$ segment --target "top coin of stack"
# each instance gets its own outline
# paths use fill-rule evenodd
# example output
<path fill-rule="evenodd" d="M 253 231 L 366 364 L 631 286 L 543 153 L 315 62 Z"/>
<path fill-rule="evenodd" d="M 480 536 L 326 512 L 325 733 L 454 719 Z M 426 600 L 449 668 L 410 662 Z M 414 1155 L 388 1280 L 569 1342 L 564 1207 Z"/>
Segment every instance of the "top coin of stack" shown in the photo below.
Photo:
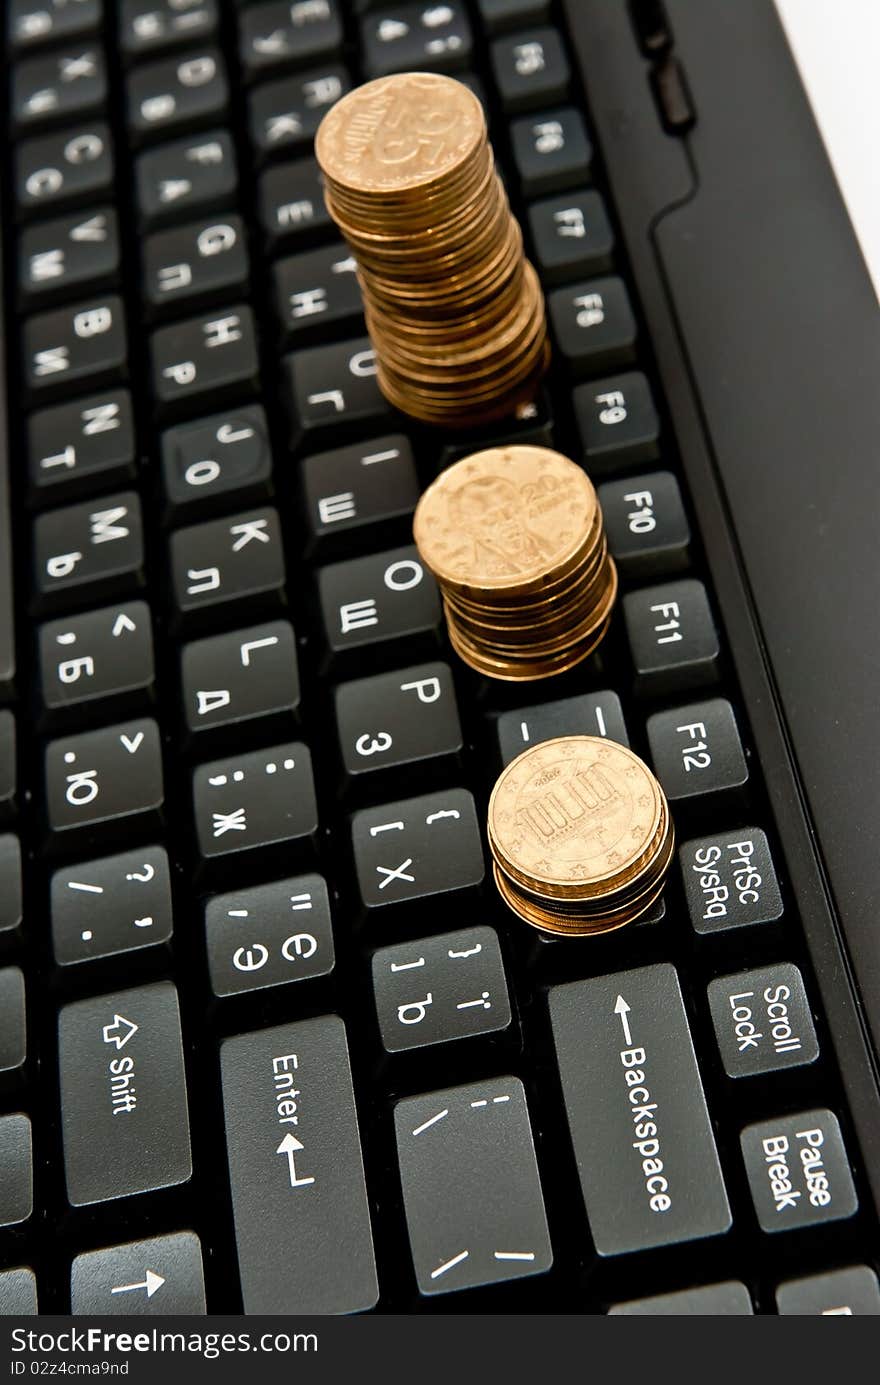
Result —
<path fill-rule="evenodd" d="M 488 832 L 496 883 L 504 900 L 518 916 L 538 929 L 566 936 L 583 936 L 617 929 L 643 915 L 658 900 L 674 852 L 674 832 L 665 794 L 649 768 L 630 749 L 600 737 L 570 736 L 535 744 L 524 751 L 505 768 L 495 786 L 489 803 Z"/>
<path fill-rule="evenodd" d="M 404 73 L 372 81 L 347 94 L 323 117 L 314 146 L 324 178 L 327 207 L 357 259 L 367 326 L 376 351 L 379 384 L 389 401 L 408 414 L 427 422 L 460 426 L 485 423 L 512 414 L 518 405 L 531 401 L 550 359 L 543 298 L 534 269 L 524 258 L 521 232 L 496 173 L 481 103 L 467 87 L 451 78 L 423 73 Z"/>
<path fill-rule="evenodd" d="M 607 631 L 617 590 L 617 574 L 607 546 L 601 511 L 594 488 L 582 468 L 555 451 L 527 444 L 487 449 L 460 460 L 442 473 L 422 495 L 415 513 L 414 537 L 423 561 L 434 574 L 442 590 L 450 640 L 460 657 L 482 674 L 509 681 L 530 680 L 566 671 L 592 652 Z"/>

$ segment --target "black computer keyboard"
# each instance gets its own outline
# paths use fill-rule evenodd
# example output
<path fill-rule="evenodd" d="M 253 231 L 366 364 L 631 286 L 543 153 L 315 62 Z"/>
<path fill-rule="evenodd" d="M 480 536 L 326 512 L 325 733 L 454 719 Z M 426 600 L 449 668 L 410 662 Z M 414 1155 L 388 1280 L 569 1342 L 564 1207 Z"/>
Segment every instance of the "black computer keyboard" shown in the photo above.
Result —
<path fill-rule="evenodd" d="M 588 115 L 590 72 L 580 73 L 551 0 L 460 0 L 399 6 L 324 0 L 7 0 L 3 223 L 10 511 L 0 510 L 0 559 L 14 551 L 14 581 L 0 572 L 0 1110 L 0 1313 L 515 1312 L 878 1312 L 875 1219 L 750 733 Z M 508 425 L 470 436 L 433 433 L 392 412 L 379 393 L 352 260 L 326 215 L 310 143 L 324 110 L 358 81 L 411 67 L 454 71 L 484 97 L 498 159 L 546 292 L 556 355 L 544 394 Z M 597 483 L 624 590 L 610 634 L 594 659 L 556 680 L 511 686 L 479 679 L 450 652 L 436 588 L 412 544 L 411 515 L 421 488 L 450 460 L 501 439 L 546 443 L 583 462 Z M 681 850 L 662 902 L 646 920 L 605 937 L 557 941 L 530 930 L 503 907 L 488 876 L 483 820 L 499 768 L 534 740 L 575 731 L 627 740 L 657 770 L 672 805 Z"/>

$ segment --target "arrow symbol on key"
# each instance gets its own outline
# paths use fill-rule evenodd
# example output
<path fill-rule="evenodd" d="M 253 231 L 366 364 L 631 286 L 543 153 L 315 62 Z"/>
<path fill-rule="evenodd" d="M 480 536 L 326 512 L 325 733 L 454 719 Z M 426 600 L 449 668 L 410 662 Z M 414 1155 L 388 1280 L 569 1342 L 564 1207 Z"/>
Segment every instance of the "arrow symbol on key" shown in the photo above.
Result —
<path fill-rule="evenodd" d="M 113 637 L 119 637 L 124 631 L 135 632 L 137 627 L 134 621 L 122 611 L 116 618 L 112 627 L 111 633 Z"/>
<path fill-rule="evenodd" d="M 153 1271 L 147 1270 L 143 1281 L 136 1283 L 112 1288 L 111 1293 L 114 1295 L 133 1292 L 145 1289 L 147 1298 L 151 1299 L 154 1295 L 166 1282 L 165 1278 Z"/>
<path fill-rule="evenodd" d="M 140 1028 L 137 1024 L 118 1014 L 114 1014 L 113 1023 L 103 1027 L 103 1041 L 108 1044 L 114 1044 L 120 1051 Z"/>
<path fill-rule="evenodd" d="M 120 741 L 130 754 L 135 754 L 139 748 L 144 739 L 144 732 L 139 730 L 134 737 L 130 737 L 126 734 L 120 734 Z"/>
<path fill-rule="evenodd" d="M 287 1155 L 291 1187 L 306 1186 L 315 1182 L 315 1178 L 310 1176 L 302 1178 L 297 1177 L 294 1158 L 295 1154 L 302 1151 L 304 1147 L 293 1134 L 288 1133 L 284 1138 L 276 1151 L 280 1155 Z"/>
<path fill-rule="evenodd" d="M 616 1001 L 614 1009 L 615 1014 L 619 1015 L 623 1029 L 625 1040 L 628 1046 L 632 1044 L 632 1040 L 629 1022 L 627 1017 L 631 1008 L 622 996 L 618 995 Z"/>

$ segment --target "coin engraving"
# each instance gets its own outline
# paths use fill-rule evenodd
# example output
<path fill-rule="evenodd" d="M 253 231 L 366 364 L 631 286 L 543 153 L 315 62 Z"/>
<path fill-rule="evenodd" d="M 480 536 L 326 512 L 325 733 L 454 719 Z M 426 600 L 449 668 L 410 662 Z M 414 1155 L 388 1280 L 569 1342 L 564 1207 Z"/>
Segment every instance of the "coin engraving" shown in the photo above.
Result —
<path fill-rule="evenodd" d="M 573 865 L 583 869 L 583 879 L 601 880 L 626 860 L 636 861 L 657 833 L 659 804 L 654 794 L 634 793 L 633 779 L 642 790 L 650 774 L 627 748 L 607 743 L 608 753 L 600 757 L 603 742 L 581 736 L 574 756 L 565 756 L 565 739 L 539 743 L 522 754 L 516 763 L 528 771 L 525 780 L 515 787 L 502 774 L 495 788 L 490 809 L 490 827 L 501 850 L 518 870 L 530 874 L 541 874 L 540 861 L 550 861 L 549 880 L 563 877 Z M 511 813 L 516 826 L 514 836 L 500 818 L 500 813 Z M 648 807 L 640 801 L 648 797 Z"/>
<path fill-rule="evenodd" d="M 416 541 L 434 574 L 477 587 L 496 587 L 542 581 L 545 575 L 574 557 L 595 525 L 598 506 L 592 484 L 579 466 L 549 449 L 522 445 L 488 449 L 472 456 L 463 472 L 454 466 L 445 472 L 427 489 L 418 507 L 415 524 Z"/>
<path fill-rule="evenodd" d="M 324 116 L 316 142 L 316 155 L 326 176 L 355 190 L 375 192 L 416 188 L 434 181 L 455 168 L 478 146 L 484 131 L 484 119 L 478 99 L 460 83 L 435 74 L 408 73 L 377 79 L 347 94 Z"/>
<path fill-rule="evenodd" d="M 527 747 L 499 776 L 489 803 L 488 834 L 493 860 L 493 877 L 503 901 L 524 921 L 541 930 L 569 937 L 581 937 L 620 928 L 646 913 L 659 898 L 674 853 L 675 835 L 664 793 L 648 767 L 627 748 L 607 739 L 572 735 Z"/>

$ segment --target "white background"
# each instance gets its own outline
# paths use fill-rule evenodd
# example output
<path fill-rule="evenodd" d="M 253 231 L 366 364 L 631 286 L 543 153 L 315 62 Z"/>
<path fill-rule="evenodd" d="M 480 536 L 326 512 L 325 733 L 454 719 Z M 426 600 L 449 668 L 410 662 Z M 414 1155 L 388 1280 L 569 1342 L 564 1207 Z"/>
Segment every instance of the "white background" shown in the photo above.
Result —
<path fill-rule="evenodd" d="M 877 293 L 880 300 L 880 0 L 775 0 L 855 229 Z"/>

